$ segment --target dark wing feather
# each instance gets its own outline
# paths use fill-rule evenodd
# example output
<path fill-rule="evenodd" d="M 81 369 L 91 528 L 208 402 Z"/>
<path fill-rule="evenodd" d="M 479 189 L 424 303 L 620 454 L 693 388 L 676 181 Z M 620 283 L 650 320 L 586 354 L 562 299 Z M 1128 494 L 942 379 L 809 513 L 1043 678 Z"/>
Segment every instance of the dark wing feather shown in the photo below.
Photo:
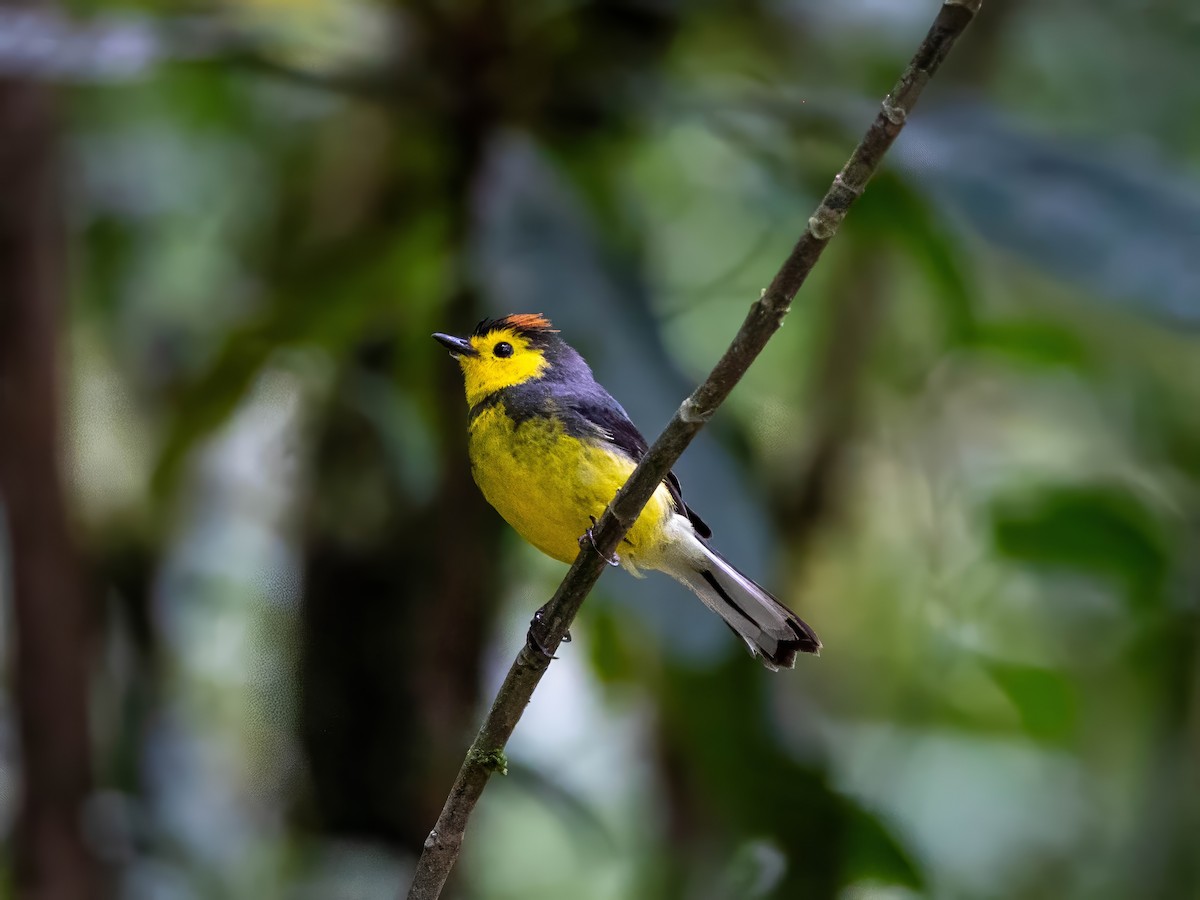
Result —
<path fill-rule="evenodd" d="M 705 540 L 712 537 L 711 529 L 707 524 L 693 509 L 684 502 L 682 495 L 682 489 L 677 476 L 672 470 L 668 475 L 666 482 L 669 492 L 679 508 L 682 508 L 695 529 L 697 535 Z"/>
<path fill-rule="evenodd" d="M 568 433 L 578 436 L 600 437 L 624 452 L 636 462 L 640 462 L 648 450 L 647 442 L 617 401 L 596 384 L 594 390 L 571 397 L 565 401 L 559 400 L 566 407 L 562 412 Z M 668 473 L 665 483 L 677 509 L 683 511 L 701 538 L 711 538 L 711 528 L 684 502 L 678 478 L 673 471 Z"/>

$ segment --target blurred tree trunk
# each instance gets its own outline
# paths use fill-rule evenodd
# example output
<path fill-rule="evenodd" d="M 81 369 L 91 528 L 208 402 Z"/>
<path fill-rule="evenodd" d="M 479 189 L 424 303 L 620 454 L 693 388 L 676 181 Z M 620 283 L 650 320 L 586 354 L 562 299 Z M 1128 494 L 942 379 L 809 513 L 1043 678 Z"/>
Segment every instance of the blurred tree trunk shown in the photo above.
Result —
<path fill-rule="evenodd" d="M 372 534 L 352 537 L 328 515 L 313 517 L 307 549 L 303 635 L 302 734 L 309 760 L 317 815 L 324 830 L 379 838 L 416 853 L 434 823 L 476 724 L 483 644 L 500 595 L 496 565 L 501 522 L 475 490 L 466 453 L 466 411 L 460 372 L 447 358 L 430 375 L 440 460 L 437 489 L 428 503 L 414 508 L 394 481 L 382 438 L 345 393 L 357 378 L 394 379 L 395 334 L 370 342 L 348 367 L 341 394 L 334 399 L 318 443 L 313 504 L 327 509 L 345 495 L 381 501 L 385 510 Z M 387 210 L 372 227 L 386 231 L 402 228 L 423 216 L 447 217 L 448 288 L 439 329 L 467 329 L 481 316 L 480 299 L 467 270 L 474 225 L 475 191 L 498 115 L 484 73 L 497 51 L 499 5 L 484 3 L 451 15 L 432 7 L 423 12 L 430 43 L 453 86 L 430 110 L 431 132 L 443 136 L 441 179 L 411 207 Z M 378 192 L 383 196 L 412 196 L 413 174 L 398 166 Z"/>
<path fill-rule="evenodd" d="M 758 717 L 767 683 L 757 677 L 756 665 L 735 653 L 718 668 L 705 673 L 674 673 L 680 685 L 658 698 L 662 715 L 656 722 L 657 761 L 666 809 L 666 840 L 671 852 L 666 897 L 725 896 L 729 886 L 698 895 L 699 885 L 720 875 L 711 868 L 730 832 L 766 835 L 788 849 L 782 888 L 771 896 L 835 897 L 845 872 L 855 829 L 863 827 L 862 821 L 829 790 L 823 764 L 799 765 L 780 752 L 773 737 L 754 733 L 763 726 Z M 846 251 L 822 316 L 820 350 L 814 360 L 808 401 L 810 437 L 806 449 L 770 492 L 773 530 L 787 549 L 788 568 L 776 581 L 780 585 L 793 583 L 821 532 L 835 525 L 843 503 L 849 451 L 861 417 L 860 405 L 867 364 L 883 313 L 888 261 L 881 248 L 849 228 L 843 234 Z M 775 770 L 777 786 L 756 792 L 747 786 L 746 797 L 775 793 L 782 804 L 787 791 L 794 791 L 806 801 L 788 805 L 787 823 L 772 822 L 774 812 L 741 808 L 741 798 L 711 799 L 723 791 L 721 771 L 753 772 L 756 778 Z M 737 739 L 688 734 L 689 723 L 705 719 L 703 711 L 678 704 L 681 697 L 716 697 L 719 690 L 741 682 L 728 706 L 746 711 L 746 721 L 731 731 Z M 696 764 L 694 747 L 724 748 L 731 760 L 714 771 Z M 728 865 L 732 872 L 737 848 L 728 848 Z"/>
<path fill-rule="evenodd" d="M 314 503 L 319 507 L 343 506 L 337 498 L 375 496 L 386 508 L 379 526 L 368 535 L 331 527 L 330 515 L 317 515 L 308 542 L 303 628 L 302 733 L 310 765 L 315 806 L 320 827 L 327 832 L 369 837 L 412 850 L 419 847 L 435 819 L 468 738 L 477 708 L 481 653 L 498 594 L 495 572 L 499 522 L 478 497 L 467 494 L 474 489 L 466 459 L 461 390 L 456 384 L 453 396 L 438 388 L 445 421 L 456 425 L 455 446 L 446 445 L 438 488 L 429 504 L 415 509 L 397 488 L 380 436 L 344 396 L 334 399 L 318 449 Z"/>
<path fill-rule="evenodd" d="M 478 721 L 482 649 L 500 594 L 497 559 L 502 523 L 474 486 L 466 453 L 466 411 L 460 371 L 440 353 L 421 396 L 432 399 L 440 461 L 436 493 L 428 504 L 414 509 L 388 473 L 382 438 L 348 397 L 335 398 L 318 442 L 313 508 L 328 508 L 347 494 L 370 497 L 387 509 L 370 533 L 347 540 L 345 524 L 317 515 L 310 522 L 305 579 L 302 726 L 318 819 L 327 831 L 384 837 L 416 852 L 433 826 Z M 628 86 L 634 73 L 652 73 L 660 66 L 680 21 L 676 10 L 636 3 L 584 3 L 542 23 L 551 39 L 528 41 L 529 21 L 518 4 L 481 0 L 468 4 L 396 3 L 404 12 L 405 36 L 393 99 L 397 132 L 435 136 L 441 143 L 393 170 L 372 196 L 388 199 L 377 222 L 363 224 L 374 232 L 400 231 L 418 222 L 445 222 L 446 294 L 431 330 L 467 330 L 481 317 L 486 284 L 471 263 L 480 194 L 487 191 L 489 145 L 505 128 L 523 129 L 576 156 L 629 123 Z M 348 367 L 344 389 L 359 375 L 393 379 L 392 351 L 399 342 L 389 336 Z"/>
<path fill-rule="evenodd" d="M 97 871 L 81 835 L 82 809 L 90 787 L 90 750 L 87 723 L 88 664 L 87 615 L 82 582 L 70 533 L 59 466 L 60 434 L 59 315 L 63 300 L 63 236 L 55 174 L 55 133 L 52 92 L 41 84 L 0 80 L 0 493 L 3 497 L 12 562 L 15 633 L 15 687 L 24 783 L 14 848 L 17 896 L 40 900 L 78 900 L 98 896 Z"/>
<path fill-rule="evenodd" d="M 836 525 L 844 502 L 848 459 L 863 413 L 861 409 L 868 362 L 883 315 L 890 264 L 883 247 L 850 231 L 845 255 L 823 312 L 822 349 L 815 360 L 808 401 L 810 438 L 804 454 L 772 493 L 773 526 L 787 548 L 788 570 L 780 581 L 789 584 L 806 564 L 813 544 L 823 529 Z"/>

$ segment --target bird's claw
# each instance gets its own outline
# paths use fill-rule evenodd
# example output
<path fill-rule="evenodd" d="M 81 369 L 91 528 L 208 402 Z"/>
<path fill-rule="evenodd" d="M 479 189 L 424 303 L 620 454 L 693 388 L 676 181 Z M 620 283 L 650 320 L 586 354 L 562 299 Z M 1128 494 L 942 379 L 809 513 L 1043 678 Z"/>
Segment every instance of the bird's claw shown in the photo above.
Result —
<path fill-rule="evenodd" d="M 578 540 L 580 547 L 586 547 L 585 540 L 597 554 L 601 555 L 610 566 L 615 567 L 620 565 L 620 556 L 614 552 L 611 556 L 605 556 L 599 549 L 595 541 L 593 533 L 593 528 L 597 523 L 595 516 L 588 516 L 593 526 L 586 529 L 584 533 Z"/>
<path fill-rule="evenodd" d="M 536 611 L 530 622 L 530 626 L 527 633 L 527 644 L 548 660 L 554 660 L 558 658 L 551 653 L 542 643 L 535 633 L 535 629 L 540 625 L 544 616 L 545 606 Z M 569 631 L 567 631 L 562 638 L 562 643 L 570 643 L 572 639 Z"/>

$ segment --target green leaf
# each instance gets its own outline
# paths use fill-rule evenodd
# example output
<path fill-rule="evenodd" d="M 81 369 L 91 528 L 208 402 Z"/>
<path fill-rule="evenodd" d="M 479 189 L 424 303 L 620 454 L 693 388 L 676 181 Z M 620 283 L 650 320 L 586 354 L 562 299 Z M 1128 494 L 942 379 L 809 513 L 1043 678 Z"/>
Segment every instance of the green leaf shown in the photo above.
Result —
<path fill-rule="evenodd" d="M 1129 602 L 1140 605 L 1156 605 L 1162 602 L 1171 556 L 1160 523 L 1138 498 L 1117 485 L 1099 485 L 1056 488 L 1018 499 L 1002 499 L 992 508 L 994 540 L 999 553 L 1040 567 L 1079 571 L 1110 581 L 1125 591 Z"/>
<path fill-rule="evenodd" d="M 1195 180 L 1152 157 L 1144 164 L 1132 164 L 1112 148 L 1092 142 L 1072 143 L 1031 131 L 976 102 L 922 110 L 893 150 L 892 162 L 915 175 L 944 208 L 1009 255 L 1105 298 L 1155 318 L 1195 328 L 1200 322 L 1195 286 L 1200 282 L 1200 254 L 1196 253 L 1195 223 L 1200 220 L 1200 195 Z"/>
<path fill-rule="evenodd" d="M 781 741 L 773 722 L 772 705 L 767 703 L 765 674 L 739 655 L 714 668 L 703 670 L 668 667 L 662 696 L 664 752 L 676 767 L 677 787 L 689 791 L 699 806 L 717 819 L 724 830 L 741 838 L 769 838 L 788 860 L 776 897 L 833 896 L 838 888 L 866 878 L 919 888 L 924 879 L 915 861 L 887 823 L 853 797 L 839 792 L 831 782 L 827 768 L 810 757 L 798 761 Z"/>
<path fill-rule="evenodd" d="M 575 791 L 535 767 L 519 761 L 508 760 L 506 773 L 510 783 L 517 786 L 539 801 L 559 818 L 567 832 L 576 839 L 580 850 L 615 852 L 618 845 L 616 837 L 594 807 Z"/>
<path fill-rule="evenodd" d="M 1000 661 L 984 660 L 983 668 L 1014 706 L 1026 731 L 1037 739 L 1055 743 L 1067 741 L 1074 734 L 1078 716 L 1078 699 L 1072 683 L 1061 673 L 1052 669 Z"/>
<path fill-rule="evenodd" d="M 844 869 L 847 874 L 847 881 L 870 880 L 901 887 L 919 889 L 924 882 L 914 860 L 883 820 L 877 814 L 847 800 L 843 812 L 847 819 L 847 827 Z"/>
<path fill-rule="evenodd" d="M 777 843 L 769 839 L 756 838 L 746 841 L 736 849 L 725 873 L 723 896 L 743 898 L 754 900 L 767 897 L 779 884 L 788 866 L 787 856 Z"/>
<path fill-rule="evenodd" d="M 951 337 L 957 340 L 968 340 L 977 328 L 969 276 L 962 263 L 968 255 L 927 199 L 902 177 L 885 170 L 873 178 L 868 189 L 853 209 L 850 227 L 883 245 L 898 244 L 908 251 L 907 257 L 919 267 L 932 289 L 932 296 L 940 305 L 944 323 Z"/>
<path fill-rule="evenodd" d="M 1006 321 L 984 323 L 979 326 L 972 340 L 973 348 L 1001 356 L 1011 361 L 1038 366 L 1062 366 L 1079 370 L 1089 368 L 1093 357 L 1086 343 L 1076 332 L 1065 326 L 1054 322 L 1034 319 L 1011 319 Z"/>

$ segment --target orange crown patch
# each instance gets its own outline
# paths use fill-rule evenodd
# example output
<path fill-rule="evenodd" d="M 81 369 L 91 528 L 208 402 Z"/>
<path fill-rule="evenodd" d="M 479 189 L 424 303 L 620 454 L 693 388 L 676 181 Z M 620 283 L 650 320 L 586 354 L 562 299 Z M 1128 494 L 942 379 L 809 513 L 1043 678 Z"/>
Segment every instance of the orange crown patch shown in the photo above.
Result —
<path fill-rule="evenodd" d="M 508 315 L 496 320 L 486 319 L 479 323 L 474 332 L 474 336 L 483 336 L 495 330 L 508 329 L 530 336 L 541 334 L 557 333 L 549 319 L 540 313 L 521 313 Z"/>
<path fill-rule="evenodd" d="M 500 321 L 518 330 L 545 331 L 555 331 L 550 320 L 540 313 L 526 313 L 524 314 L 513 314 L 505 317 Z"/>

